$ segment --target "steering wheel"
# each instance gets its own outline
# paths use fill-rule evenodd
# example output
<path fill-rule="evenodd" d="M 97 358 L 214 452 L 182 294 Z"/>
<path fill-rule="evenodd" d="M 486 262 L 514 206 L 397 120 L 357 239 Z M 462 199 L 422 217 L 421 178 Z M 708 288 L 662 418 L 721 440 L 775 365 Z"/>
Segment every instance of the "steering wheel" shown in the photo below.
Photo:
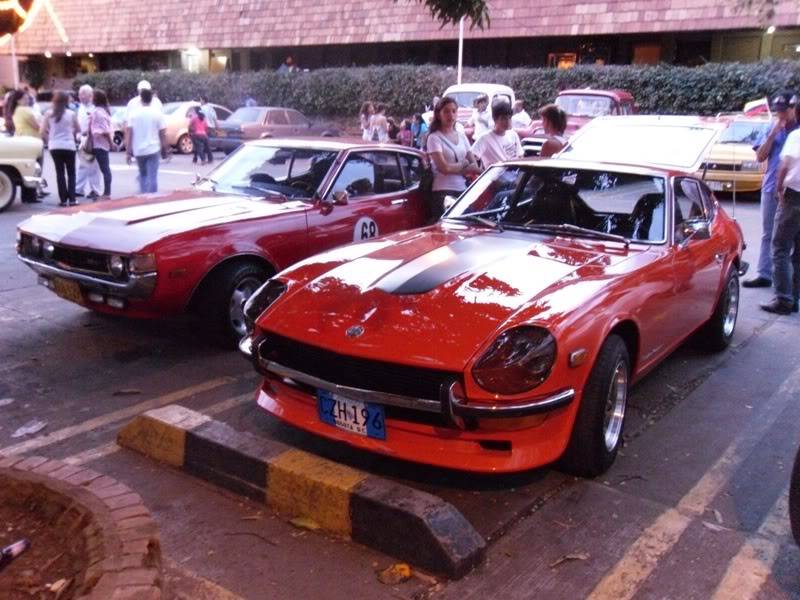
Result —
<path fill-rule="evenodd" d="M 307 194 L 311 195 L 315 192 L 315 188 L 309 183 L 305 181 L 301 180 L 298 180 L 291 182 L 290 187 L 295 188 L 302 191 L 307 193 Z"/>

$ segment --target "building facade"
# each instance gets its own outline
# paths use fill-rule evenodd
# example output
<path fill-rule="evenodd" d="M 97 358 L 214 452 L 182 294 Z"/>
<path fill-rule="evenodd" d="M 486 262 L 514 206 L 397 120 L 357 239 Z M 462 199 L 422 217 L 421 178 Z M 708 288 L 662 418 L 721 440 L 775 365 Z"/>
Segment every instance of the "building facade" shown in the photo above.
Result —
<path fill-rule="evenodd" d="M 43 66 L 48 77 L 70 78 L 81 72 L 122 68 L 208 71 L 274 69 L 290 55 L 300 68 L 395 63 L 456 63 L 458 28 L 433 21 L 425 6 L 413 0 L 346 0 L 324 4 L 313 0 L 168 0 L 113 3 L 106 0 L 50 0 L 68 40 L 64 41 L 55 21 L 43 10 L 32 23 L 14 38 L 14 52 L 20 61 L 33 61 Z M 740 0 L 490 0 L 491 25 L 483 30 L 465 28 L 464 65 L 540 66 L 567 67 L 577 64 L 651 64 L 661 62 L 690 65 L 711 61 L 755 61 L 769 57 L 800 58 L 800 15 L 795 0 L 781 0 L 770 30 L 754 12 L 739 9 Z M 5 59 L 7 81 L 12 46 L 7 43 L 0 48 Z"/>

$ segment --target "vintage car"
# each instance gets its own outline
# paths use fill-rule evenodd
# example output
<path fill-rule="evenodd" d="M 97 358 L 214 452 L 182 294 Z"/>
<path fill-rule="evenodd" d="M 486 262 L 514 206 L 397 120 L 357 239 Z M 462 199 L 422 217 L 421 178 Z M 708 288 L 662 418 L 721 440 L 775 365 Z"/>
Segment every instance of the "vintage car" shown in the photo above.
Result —
<path fill-rule="evenodd" d="M 192 154 L 194 150 L 194 143 L 189 132 L 189 125 L 191 117 L 200 105 L 198 101 L 185 101 L 181 102 L 170 102 L 163 104 L 162 111 L 165 117 L 166 125 L 166 140 L 168 145 L 175 148 L 180 154 Z M 218 125 L 230 117 L 232 113 L 228 108 L 215 104 L 211 104 L 217 116 Z"/>
<path fill-rule="evenodd" d="M 766 163 L 758 163 L 753 146 L 762 134 L 767 134 L 772 120 L 766 117 L 754 117 L 736 116 L 727 120 L 727 128 L 723 131 L 696 175 L 705 180 L 710 189 L 715 191 L 734 192 L 758 192 L 761 188 Z"/>
<path fill-rule="evenodd" d="M 571 146 L 556 159 L 516 161 L 490 167 L 459 199 L 436 225 L 326 252 L 279 273 L 252 295 L 245 307 L 245 318 L 255 325 L 239 347 L 265 377 L 256 397 L 261 408 L 298 428 L 369 451 L 411 461 L 474 472 L 514 472 L 561 460 L 564 469 L 585 476 L 599 475 L 611 465 L 621 444 L 629 388 L 693 334 L 710 350 L 723 350 L 731 340 L 737 320 L 743 241 L 739 225 L 727 215 L 705 184 L 692 175 L 719 131 L 720 124 L 693 118 L 601 118 L 575 136 Z"/>
<path fill-rule="evenodd" d="M 317 252 L 382 234 L 423 226 L 427 213 L 419 185 L 424 162 L 420 152 L 405 147 L 322 139 L 256 141 L 243 146 L 191 189 L 129 198 L 71 208 L 34 216 L 17 226 L 18 257 L 39 275 L 38 281 L 62 297 L 96 311 L 131 317 L 156 318 L 195 309 L 218 338 L 235 344 L 245 334 L 241 303 L 274 273 Z"/>
<path fill-rule="evenodd" d="M 31 137 L 19 136 L 21 137 L 0 137 L 0 213 L 8 208 L 13 204 L 19 187 L 21 196 L 24 201 L 27 195 L 34 200 L 41 180 L 41 167 L 37 160 L 43 151 L 43 142 L 39 139 Z"/>
<path fill-rule="evenodd" d="M 567 113 L 567 125 L 564 136 L 569 137 L 596 117 L 612 115 L 633 115 L 636 111 L 633 95 L 624 90 L 586 89 L 570 89 L 559 92 L 554 103 Z M 521 140 L 525 156 L 538 156 L 546 138 L 541 120 L 536 118 L 527 128 L 515 129 Z"/>

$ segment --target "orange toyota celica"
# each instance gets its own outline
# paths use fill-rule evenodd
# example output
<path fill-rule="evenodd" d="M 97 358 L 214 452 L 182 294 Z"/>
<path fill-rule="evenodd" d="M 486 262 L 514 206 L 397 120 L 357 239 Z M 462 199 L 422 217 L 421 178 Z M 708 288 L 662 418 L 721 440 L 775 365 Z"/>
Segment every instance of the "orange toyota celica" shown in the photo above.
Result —
<path fill-rule="evenodd" d="M 692 176 L 723 125 L 690 117 L 600 117 L 578 133 L 556 159 L 509 162 L 488 169 L 432 227 L 383 237 L 320 254 L 276 275 L 253 295 L 244 309 L 252 330 L 239 346 L 264 376 L 257 401 L 264 410 L 297 427 L 365 450 L 420 463 L 476 472 L 514 472 L 560 461 L 564 469 L 583 476 L 596 476 L 610 467 L 620 447 L 630 387 L 691 335 L 712 351 L 724 350 L 733 338 L 738 313 L 739 277 L 744 273 L 742 232 L 702 181 Z"/>

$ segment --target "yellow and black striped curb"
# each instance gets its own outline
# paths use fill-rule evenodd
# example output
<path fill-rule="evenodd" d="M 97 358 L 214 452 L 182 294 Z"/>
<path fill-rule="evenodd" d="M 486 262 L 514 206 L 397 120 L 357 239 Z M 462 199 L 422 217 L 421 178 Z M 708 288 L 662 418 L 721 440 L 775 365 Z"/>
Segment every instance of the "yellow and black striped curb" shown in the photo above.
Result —
<path fill-rule="evenodd" d="M 264 502 L 280 512 L 312 519 L 324 530 L 341 535 L 432 572 L 458 579 L 482 561 L 485 550 L 485 541 L 465 518 L 452 505 L 433 495 L 292 448 L 278 442 L 238 431 L 225 424 L 179 405 L 171 405 L 141 414 L 123 428 L 118 435 L 118 444 L 179 468 L 253 499 Z"/>

